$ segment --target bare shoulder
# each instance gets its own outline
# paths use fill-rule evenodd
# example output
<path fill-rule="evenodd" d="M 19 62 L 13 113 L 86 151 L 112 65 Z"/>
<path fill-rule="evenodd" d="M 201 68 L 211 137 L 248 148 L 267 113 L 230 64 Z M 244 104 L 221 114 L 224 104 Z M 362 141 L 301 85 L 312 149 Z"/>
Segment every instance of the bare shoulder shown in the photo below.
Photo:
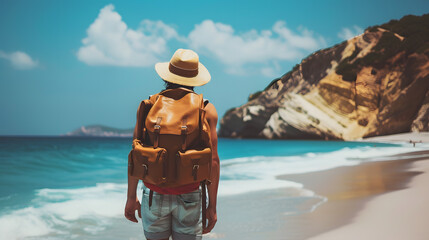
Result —
<path fill-rule="evenodd" d="M 205 107 L 204 109 L 206 110 L 206 117 L 209 122 L 217 123 L 218 117 L 218 115 L 215 106 L 211 103 L 209 102 Z"/>

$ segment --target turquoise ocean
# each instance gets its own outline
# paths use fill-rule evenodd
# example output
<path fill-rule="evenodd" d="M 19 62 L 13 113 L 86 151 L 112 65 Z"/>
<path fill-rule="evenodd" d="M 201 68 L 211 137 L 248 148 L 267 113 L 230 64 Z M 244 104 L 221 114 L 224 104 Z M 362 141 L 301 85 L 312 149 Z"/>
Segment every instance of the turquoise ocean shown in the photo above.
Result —
<path fill-rule="evenodd" d="M 132 138 L 63 137 L 0 137 L 0 239 L 106 239 L 106 232 L 114 233 L 113 229 L 120 223 L 128 224 L 123 215 L 126 198 L 127 183 L 127 157 L 131 147 Z M 278 188 L 304 189 L 301 183 L 275 179 L 279 175 L 293 173 L 304 173 L 343 166 L 354 165 L 367 161 L 390 159 L 388 155 L 427 149 L 428 145 L 419 145 L 414 149 L 411 144 L 403 143 L 394 144 L 390 143 L 290 140 L 225 139 L 219 138 L 218 149 L 221 162 L 221 176 L 219 188 L 219 197 Z M 324 198 L 308 191 L 303 191 L 303 197 Z M 300 208 L 295 213 L 299 214 Z"/>

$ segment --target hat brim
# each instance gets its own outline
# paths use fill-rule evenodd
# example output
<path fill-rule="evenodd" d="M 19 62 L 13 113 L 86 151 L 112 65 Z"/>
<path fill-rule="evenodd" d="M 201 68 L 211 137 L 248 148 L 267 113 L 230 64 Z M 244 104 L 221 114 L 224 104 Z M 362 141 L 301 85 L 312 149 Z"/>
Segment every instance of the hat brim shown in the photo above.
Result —
<path fill-rule="evenodd" d="M 203 64 L 199 63 L 198 70 L 198 75 L 194 77 L 184 77 L 170 72 L 169 69 L 169 62 L 161 62 L 163 63 L 159 63 L 155 64 L 155 69 L 158 75 L 164 80 L 170 82 L 187 86 L 201 86 L 207 83 L 211 80 L 211 75 Z"/>

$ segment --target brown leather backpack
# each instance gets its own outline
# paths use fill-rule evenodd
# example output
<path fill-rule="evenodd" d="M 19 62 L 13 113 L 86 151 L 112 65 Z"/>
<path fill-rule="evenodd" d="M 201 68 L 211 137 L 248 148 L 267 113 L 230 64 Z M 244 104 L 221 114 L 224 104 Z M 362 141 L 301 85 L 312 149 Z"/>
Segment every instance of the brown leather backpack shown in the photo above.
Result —
<path fill-rule="evenodd" d="M 185 88 L 176 88 L 162 91 L 141 102 L 138 112 L 138 126 L 140 126 L 137 135 L 132 144 L 133 148 L 128 157 L 129 162 L 128 167 L 128 171 L 129 175 L 137 177 L 145 182 L 156 185 L 160 187 L 175 187 L 197 182 L 201 182 L 203 193 L 203 215 L 205 215 L 205 183 L 209 183 L 212 161 L 211 142 L 209 125 L 205 117 L 204 102 L 203 95 Z M 150 191 L 149 205 L 151 205 L 153 192 Z M 203 223 L 205 226 L 205 216 L 203 216 Z"/>

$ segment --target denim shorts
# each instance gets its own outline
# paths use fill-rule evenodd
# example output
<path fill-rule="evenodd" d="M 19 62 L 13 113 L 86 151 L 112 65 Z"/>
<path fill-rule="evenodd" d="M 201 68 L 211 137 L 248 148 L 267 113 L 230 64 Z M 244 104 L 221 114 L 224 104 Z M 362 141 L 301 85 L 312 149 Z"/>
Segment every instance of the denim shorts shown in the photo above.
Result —
<path fill-rule="evenodd" d="M 152 204 L 149 208 L 149 193 L 150 189 L 143 185 L 143 191 L 141 209 L 142 217 L 142 221 L 145 237 L 149 239 L 164 239 L 172 235 L 174 240 L 187 240 L 202 239 L 201 198 L 202 196 L 201 187 L 193 192 L 177 195 L 161 194 L 154 191 L 153 193 Z"/>

